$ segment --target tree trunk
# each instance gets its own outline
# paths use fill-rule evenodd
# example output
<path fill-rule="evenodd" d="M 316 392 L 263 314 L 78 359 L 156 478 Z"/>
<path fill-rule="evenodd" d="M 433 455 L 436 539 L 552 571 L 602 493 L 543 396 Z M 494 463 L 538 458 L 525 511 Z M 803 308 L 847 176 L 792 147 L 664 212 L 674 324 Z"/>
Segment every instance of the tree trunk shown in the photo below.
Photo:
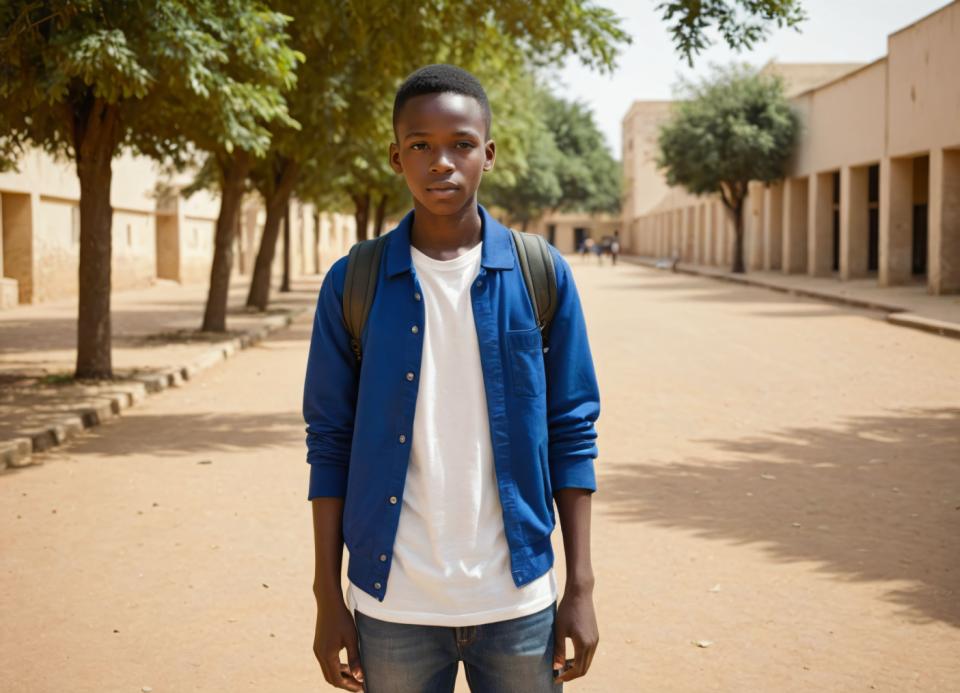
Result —
<path fill-rule="evenodd" d="M 522 221 L 521 227 L 521 231 L 526 232 L 528 227 L 528 222 L 530 221 L 526 218 L 525 217 Z"/>
<path fill-rule="evenodd" d="M 112 234 L 112 207 L 110 201 L 112 174 L 112 160 L 116 152 L 120 128 L 116 108 L 90 96 L 86 105 L 73 115 L 73 136 L 77 172 L 80 184 L 80 248 L 78 280 L 77 352 L 75 378 L 112 379 L 111 324 L 110 317 Z"/>
<path fill-rule="evenodd" d="M 742 200 L 732 211 L 734 222 L 735 232 L 732 273 L 745 273 L 744 252 L 743 205 Z"/>
<path fill-rule="evenodd" d="M 296 182 L 300 166 L 288 159 L 281 159 L 273 182 L 272 189 L 264 195 L 266 207 L 266 217 L 246 303 L 247 307 L 255 308 L 262 311 L 267 310 L 271 283 L 272 267 L 280 231 L 280 224 Z"/>
<path fill-rule="evenodd" d="M 284 212 L 283 225 L 284 232 L 283 236 L 284 244 L 283 267 L 283 272 L 281 284 L 279 291 L 285 293 L 291 291 L 290 284 L 290 248 L 291 240 L 290 217 L 290 203 L 288 199 Z"/>
<path fill-rule="evenodd" d="M 375 210 L 374 233 L 375 237 L 379 237 L 382 233 L 385 219 L 386 209 L 389 196 L 384 193 L 379 200 Z"/>
<path fill-rule="evenodd" d="M 240 210 L 244 189 L 244 184 L 250 170 L 251 160 L 247 152 L 239 150 L 219 163 L 221 178 L 221 205 L 216 226 L 214 254 L 211 270 L 209 291 L 201 331 L 225 332 L 229 286 L 233 255 L 233 243 L 237 228 L 236 223 Z"/>
<path fill-rule="evenodd" d="M 366 240 L 368 236 L 368 228 L 370 205 L 370 197 L 368 193 L 351 195 L 355 205 L 355 216 L 357 236 L 358 241 Z"/>

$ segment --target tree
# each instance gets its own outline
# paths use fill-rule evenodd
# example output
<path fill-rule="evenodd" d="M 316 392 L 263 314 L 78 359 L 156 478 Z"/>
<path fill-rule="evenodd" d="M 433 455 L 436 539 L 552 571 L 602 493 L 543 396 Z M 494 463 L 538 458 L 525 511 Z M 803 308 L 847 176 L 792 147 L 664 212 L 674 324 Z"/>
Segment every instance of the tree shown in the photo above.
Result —
<path fill-rule="evenodd" d="M 177 121 L 191 124 L 188 135 L 215 165 L 221 194 L 221 204 L 215 231 L 214 255 L 211 267 L 210 282 L 201 331 L 225 332 L 229 285 L 233 261 L 233 249 L 242 200 L 250 173 L 258 160 L 268 159 L 267 167 L 277 163 L 270 148 L 277 131 L 289 132 L 299 130 L 301 124 L 290 115 L 286 96 L 297 84 L 296 67 L 304 58 L 303 53 L 292 48 L 287 30 L 291 17 L 271 11 L 257 3 L 248 16 L 238 18 L 229 66 L 236 66 L 230 75 L 244 75 L 246 89 L 236 90 L 236 96 L 247 96 L 246 109 L 241 118 L 224 122 L 227 127 L 240 124 L 242 137 L 228 138 L 217 136 L 217 130 L 205 130 L 203 124 L 208 115 L 202 104 L 190 101 L 177 116 Z M 287 186 L 286 172 L 280 171 L 271 182 L 271 189 Z M 224 100 L 235 98 L 233 89 L 224 88 L 221 95 Z"/>
<path fill-rule="evenodd" d="M 715 68 L 714 75 L 698 84 L 687 83 L 683 87 L 689 99 L 677 103 L 672 118 L 661 127 L 658 139 L 660 151 L 657 162 L 670 185 L 681 185 L 695 195 L 718 193 L 730 214 L 735 226 L 735 242 L 732 272 L 744 272 L 743 243 L 743 207 L 749 184 L 752 180 L 768 183 L 782 177 L 798 134 L 800 120 L 784 96 L 782 82 L 778 77 L 759 75 L 749 66 L 735 66 L 727 69 Z"/>
<path fill-rule="evenodd" d="M 714 27 L 730 47 L 736 50 L 748 50 L 768 35 L 771 26 L 798 28 L 799 24 L 807 18 L 799 0 L 668 0 L 657 5 L 672 35 L 675 47 L 692 67 L 693 58 L 712 43 L 707 37 L 707 31 Z"/>
<path fill-rule="evenodd" d="M 372 212 L 375 233 L 382 229 L 384 216 L 407 195 L 386 163 L 386 148 L 392 136 L 390 118 L 393 94 L 403 76 L 425 63 L 452 62 L 483 75 L 501 66 L 511 75 L 514 64 L 549 64 L 574 54 L 585 64 L 602 69 L 610 69 L 620 44 L 630 41 L 612 12 L 582 0 L 551 0 L 532 4 L 526 0 L 484 0 L 468 3 L 445 0 L 374 0 L 362 3 L 346 3 L 338 1 L 278 0 L 278 7 L 296 18 L 291 27 L 295 46 L 308 56 L 300 74 L 300 88 L 290 96 L 292 117 L 303 123 L 305 132 L 321 132 L 323 136 L 297 138 L 281 127 L 275 132 L 273 150 L 299 169 L 296 184 L 290 192 L 277 186 L 277 209 L 284 208 L 279 198 L 299 189 L 301 196 L 345 199 L 353 209 L 360 238 L 365 237 Z M 266 308 L 270 284 L 270 267 L 277 240 L 276 230 L 265 227 L 247 305 Z M 327 189 L 336 186 L 338 195 Z"/>
<path fill-rule="evenodd" d="M 535 85 L 531 76 L 530 85 L 524 92 L 531 94 L 535 104 L 523 143 L 525 158 L 515 179 L 508 182 L 491 175 L 490 191 L 495 205 L 503 209 L 525 230 L 530 221 L 555 211 L 582 211 L 590 213 L 619 212 L 621 187 L 618 164 L 611 155 L 588 107 L 583 103 L 567 101 L 553 95 L 544 87 Z"/>
<path fill-rule="evenodd" d="M 563 164 L 558 173 L 562 190 L 562 200 L 559 210 L 618 213 L 620 207 L 621 188 L 618 163 L 612 156 L 589 108 L 583 103 L 567 101 L 556 97 L 546 99 L 546 124 L 563 156 Z"/>
<path fill-rule="evenodd" d="M 266 158 L 260 162 L 252 176 L 255 186 L 263 198 L 265 209 L 265 219 L 247 298 L 246 306 L 266 310 L 270 285 L 270 277 L 281 225 L 287 217 L 290 197 L 296 185 L 300 167 L 299 163 L 273 149 Z M 284 237 L 287 238 L 289 234 L 284 226 Z"/>
<path fill-rule="evenodd" d="M 506 183 L 498 176 L 496 168 L 484 177 L 482 187 L 489 193 L 490 203 L 506 211 L 514 224 L 519 224 L 521 230 L 526 230 L 529 223 L 555 208 L 561 203 L 563 193 L 558 173 L 564 165 L 563 154 L 558 148 L 552 135 L 543 122 L 537 122 L 528 134 L 527 141 L 528 149 L 523 160 L 523 169 L 519 171 Z"/>
<path fill-rule="evenodd" d="M 0 147 L 1 163 L 10 166 L 26 146 L 35 146 L 75 162 L 80 185 L 80 257 L 76 378 L 112 378 L 110 311 L 112 206 L 110 200 L 113 159 L 123 147 L 160 159 L 183 157 L 189 142 L 201 139 L 216 144 L 222 153 L 244 152 L 231 160 L 241 169 L 247 152 L 263 151 L 270 139 L 261 122 L 286 115 L 277 82 L 289 81 L 287 65 L 278 66 L 286 52 L 282 18 L 253 0 L 210 0 L 142 2 L 119 0 L 39 0 L 28 3 L 2 3 L 0 12 Z M 223 188 L 225 198 L 233 192 L 229 176 Z"/>

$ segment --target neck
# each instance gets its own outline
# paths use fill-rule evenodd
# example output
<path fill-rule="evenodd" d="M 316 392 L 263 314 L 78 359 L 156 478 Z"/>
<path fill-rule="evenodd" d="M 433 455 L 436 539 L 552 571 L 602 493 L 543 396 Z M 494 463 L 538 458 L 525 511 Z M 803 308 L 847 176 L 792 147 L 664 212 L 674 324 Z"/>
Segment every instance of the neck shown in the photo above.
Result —
<path fill-rule="evenodd" d="M 430 257 L 442 260 L 450 259 L 474 247 L 481 241 L 482 231 L 482 223 L 476 198 L 474 195 L 470 201 L 454 213 L 447 215 L 435 215 L 414 199 L 414 216 L 410 234 L 411 245 Z"/>

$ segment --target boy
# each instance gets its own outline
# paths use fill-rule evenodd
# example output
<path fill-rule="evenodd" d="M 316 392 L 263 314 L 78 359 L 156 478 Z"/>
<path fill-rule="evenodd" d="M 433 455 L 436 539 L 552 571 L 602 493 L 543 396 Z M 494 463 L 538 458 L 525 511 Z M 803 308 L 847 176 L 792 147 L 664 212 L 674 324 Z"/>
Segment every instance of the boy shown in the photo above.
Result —
<path fill-rule="evenodd" d="M 562 683 L 586 673 L 598 642 L 589 536 L 599 395 L 578 295 L 567 262 L 551 247 L 557 275 L 557 306 L 545 347 L 509 232 L 476 201 L 482 173 L 493 168 L 495 157 L 490 108 L 483 88 L 471 74 L 450 65 L 430 65 L 410 75 L 395 96 L 390 164 L 406 181 L 415 205 L 386 239 L 359 360 L 352 349 L 342 310 L 346 257 L 331 266 L 320 289 L 306 374 L 304 401 L 316 554 L 315 593 L 318 611 L 314 650 L 327 681 L 340 688 L 381 693 L 452 691 L 461 658 L 472 691 L 535 693 L 562 690 Z M 567 568 L 564 597 L 558 605 L 551 534 L 555 524 L 554 498 L 559 511 Z M 341 589 L 342 545 L 349 549 L 347 604 Z M 575 658 L 565 661 L 566 637 L 572 639 Z M 348 664 L 340 663 L 340 649 L 346 648 Z"/>

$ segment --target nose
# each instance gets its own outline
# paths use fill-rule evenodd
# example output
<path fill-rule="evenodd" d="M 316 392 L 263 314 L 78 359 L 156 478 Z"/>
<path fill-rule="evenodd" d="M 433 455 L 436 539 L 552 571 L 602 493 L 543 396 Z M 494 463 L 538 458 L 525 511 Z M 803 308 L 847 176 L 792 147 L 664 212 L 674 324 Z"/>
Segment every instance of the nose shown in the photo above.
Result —
<path fill-rule="evenodd" d="M 435 173 L 446 172 L 453 170 L 452 160 L 445 149 L 438 149 L 436 158 L 431 162 L 431 172 Z"/>

